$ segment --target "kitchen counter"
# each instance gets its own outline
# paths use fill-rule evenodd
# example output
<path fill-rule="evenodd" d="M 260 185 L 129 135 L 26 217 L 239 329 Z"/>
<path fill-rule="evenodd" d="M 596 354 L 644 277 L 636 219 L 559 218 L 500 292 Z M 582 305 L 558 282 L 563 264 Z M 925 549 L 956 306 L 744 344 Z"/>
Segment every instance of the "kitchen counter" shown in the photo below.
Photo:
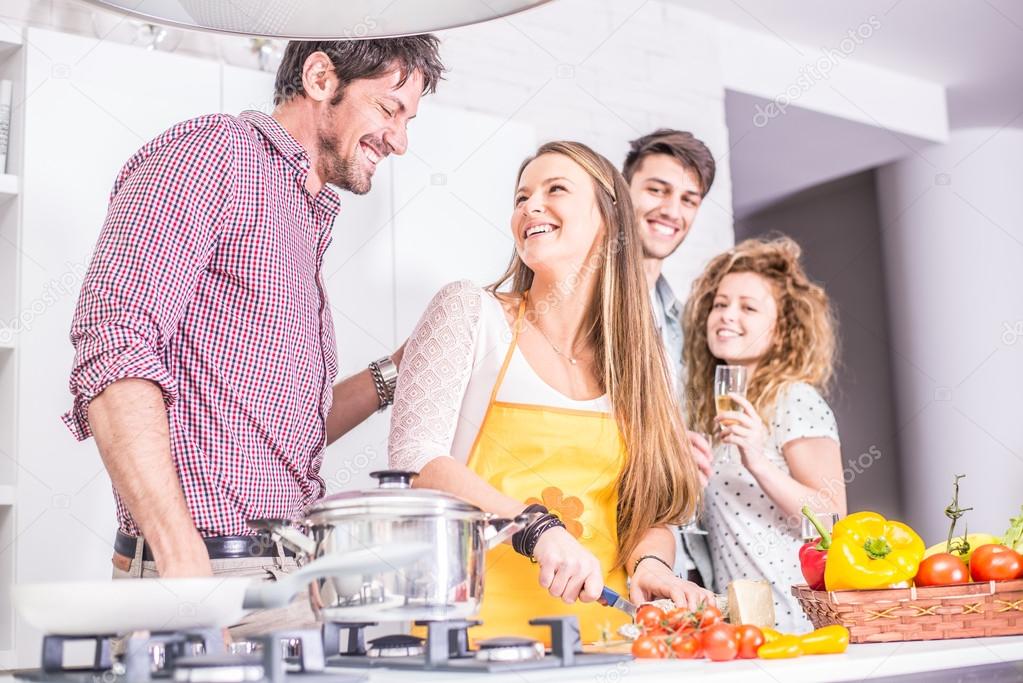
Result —
<path fill-rule="evenodd" d="M 761 681 L 773 683 L 818 683 L 872 679 L 923 672 L 932 672 L 957 668 L 1018 662 L 1016 672 L 1008 677 L 995 679 L 985 675 L 981 680 L 1023 680 L 1023 636 L 853 645 L 842 655 L 805 656 L 788 660 L 740 660 L 729 662 L 670 660 L 638 660 L 622 662 L 606 667 L 588 667 L 517 672 L 505 674 L 453 674 L 449 672 L 430 673 L 373 669 L 369 673 L 370 683 L 423 683 L 534 682 L 538 683 L 578 681 L 601 683 L 635 683 L 671 680 L 678 681 L 698 676 L 701 681 L 747 683 Z M 933 673 L 925 680 L 938 680 Z"/>
<path fill-rule="evenodd" d="M 1023 636 L 857 645 L 851 645 L 845 654 L 809 656 L 786 660 L 738 660 L 730 662 L 710 662 L 706 660 L 632 660 L 609 665 L 490 674 L 473 674 L 384 669 L 328 669 L 326 676 L 317 677 L 317 681 L 330 680 L 330 673 L 348 673 L 367 675 L 370 683 L 539 683 L 586 681 L 592 683 L 639 683 L 659 681 L 678 681 L 698 677 L 701 681 L 747 683 L 751 682 L 820 683 L 864 680 L 933 683 L 944 681 L 982 680 L 986 682 L 1023 681 Z M 938 672 L 971 667 L 968 677 L 959 675 L 940 676 Z M 0 673 L 0 682 L 14 681 L 8 673 Z M 296 676 L 287 680 L 301 683 L 304 677 Z"/>

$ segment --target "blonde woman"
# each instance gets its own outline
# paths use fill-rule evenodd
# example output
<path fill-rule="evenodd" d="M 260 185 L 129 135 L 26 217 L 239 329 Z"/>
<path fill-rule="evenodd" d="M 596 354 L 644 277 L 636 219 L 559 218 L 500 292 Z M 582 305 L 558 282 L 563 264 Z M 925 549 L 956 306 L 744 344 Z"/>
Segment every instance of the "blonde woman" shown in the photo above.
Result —
<path fill-rule="evenodd" d="M 772 582 L 778 628 L 789 633 L 808 630 L 810 625 L 790 592 L 791 585 L 803 582 L 797 556 L 800 543 L 800 508 L 806 503 L 816 511 L 847 512 L 839 440 L 834 414 L 822 396 L 832 376 L 836 346 L 833 317 L 825 291 L 808 279 L 800 264 L 800 247 L 789 238 L 768 241 L 748 240 L 712 260 L 695 283 L 685 310 L 686 413 L 694 427 L 715 435 L 715 468 L 705 491 L 705 520 L 711 552 L 716 589 L 722 592 L 733 579 L 766 579 Z M 713 379 L 717 364 L 745 365 L 749 383 L 746 398 L 732 394 L 741 410 L 715 414 Z M 731 447 L 742 457 L 728 461 L 720 456 Z"/>
<path fill-rule="evenodd" d="M 509 270 L 485 290 L 466 282 L 451 283 L 436 295 L 408 341 L 396 390 L 389 449 L 391 467 L 420 472 L 414 485 L 448 491 L 502 517 L 545 508 L 553 516 L 487 555 L 484 600 L 474 637 L 514 634 L 545 638 L 544 630 L 527 625 L 538 615 L 578 614 L 584 641 L 598 640 L 602 628 L 628 622 L 626 615 L 594 603 L 605 585 L 625 595 L 627 575 L 635 602 L 664 596 L 695 607 L 707 592 L 673 575 L 674 537 L 667 527 L 691 518 L 700 500 L 700 486 L 652 318 L 627 183 L 607 160 L 580 143 L 556 142 L 544 145 L 520 167 L 509 226 L 516 247 Z"/>

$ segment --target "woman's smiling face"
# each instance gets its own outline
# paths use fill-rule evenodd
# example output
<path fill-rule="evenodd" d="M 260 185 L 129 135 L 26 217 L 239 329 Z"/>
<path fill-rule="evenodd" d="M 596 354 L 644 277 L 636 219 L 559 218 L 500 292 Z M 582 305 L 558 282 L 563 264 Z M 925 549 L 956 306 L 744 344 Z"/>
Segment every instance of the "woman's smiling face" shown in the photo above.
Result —
<path fill-rule="evenodd" d="M 749 364 L 758 362 L 772 346 L 778 309 L 772 285 L 761 275 L 749 272 L 739 272 L 726 274 L 719 283 L 707 321 L 707 340 L 709 349 L 714 356 L 731 364 Z"/>
<path fill-rule="evenodd" d="M 548 152 L 534 159 L 523 169 L 515 196 L 515 205 L 511 220 L 511 229 L 519 257 L 534 273 L 548 271 L 558 277 L 579 271 L 598 244 L 605 228 L 596 199 L 593 179 L 582 167 L 565 155 Z"/>

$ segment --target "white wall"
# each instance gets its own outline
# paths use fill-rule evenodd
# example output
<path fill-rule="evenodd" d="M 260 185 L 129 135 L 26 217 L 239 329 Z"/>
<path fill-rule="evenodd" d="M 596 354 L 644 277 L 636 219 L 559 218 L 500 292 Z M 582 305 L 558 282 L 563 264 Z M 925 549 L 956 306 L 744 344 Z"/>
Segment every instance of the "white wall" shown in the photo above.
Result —
<path fill-rule="evenodd" d="M 948 143 L 878 170 L 877 176 L 893 355 L 901 360 L 893 365 L 904 477 L 914 485 L 904 487 L 908 521 L 932 544 L 947 535 L 947 521 L 942 512 L 951 499 L 954 474 L 968 474 L 961 486 L 960 505 L 975 508 L 965 516 L 970 531 L 1002 534 L 1023 500 L 1023 432 L 1019 414 L 1023 399 L 1023 242 L 1023 204 L 1019 190 L 1023 185 L 1023 129 L 979 129 L 955 132 Z"/>

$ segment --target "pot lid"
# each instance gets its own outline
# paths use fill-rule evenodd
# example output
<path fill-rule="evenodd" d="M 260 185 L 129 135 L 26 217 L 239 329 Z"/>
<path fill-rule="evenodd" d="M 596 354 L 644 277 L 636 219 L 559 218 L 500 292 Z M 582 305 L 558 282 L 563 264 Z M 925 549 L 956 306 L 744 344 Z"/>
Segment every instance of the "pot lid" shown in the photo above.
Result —
<path fill-rule="evenodd" d="M 436 514 L 442 512 L 470 513 L 480 515 L 484 514 L 479 508 L 460 498 L 439 490 L 420 488 L 411 489 L 411 481 L 418 473 L 395 470 L 386 470 L 369 473 L 378 481 L 378 488 L 369 490 L 340 492 L 326 497 L 311 506 L 305 513 L 308 518 L 324 512 L 339 512 L 350 510 L 361 513 L 378 509 L 382 511 L 416 514 Z"/>
<path fill-rule="evenodd" d="M 417 0 L 239 0 L 228 2 L 224 0 L 86 0 L 92 4 L 133 16 L 152 23 L 223 33 L 297 40 L 333 40 L 390 37 L 431 32 L 478 23 L 510 15 L 552 1 L 547 0 L 444 0 L 437 2 Z"/>

